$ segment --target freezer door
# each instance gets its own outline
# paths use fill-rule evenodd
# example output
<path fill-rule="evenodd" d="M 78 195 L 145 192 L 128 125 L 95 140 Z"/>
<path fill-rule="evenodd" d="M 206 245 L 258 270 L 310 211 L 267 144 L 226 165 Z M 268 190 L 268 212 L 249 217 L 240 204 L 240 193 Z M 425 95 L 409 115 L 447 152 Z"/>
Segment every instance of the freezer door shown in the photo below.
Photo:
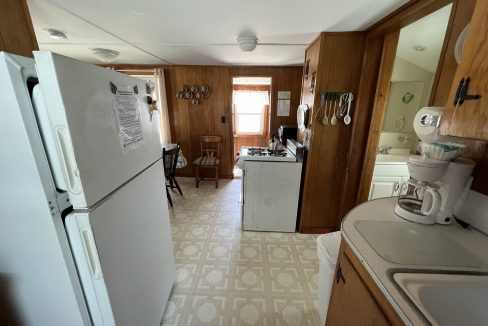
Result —
<path fill-rule="evenodd" d="M 29 100 L 28 80 L 36 75 L 33 59 L 0 52 L 0 110 L 1 114 L 0 141 L 1 156 L 0 163 L 0 325 L 15 325 L 86 326 L 91 325 L 89 313 L 84 299 L 82 289 L 60 214 L 56 206 L 56 192 L 32 107 Z"/>
<path fill-rule="evenodd" d="M 159 118 L 157 110 L 150 113 L 147 101 L 146 82 L 133 77 L 46 51 L 36 51 L 34 55 L 43 99 L 39 96 L 35 97 L 37 110 L 45 110 L 48 116 L 40 120 L 43 137 L 52 137 L 60 157 L 50 157 L 51 161 L 60 160 L 63 167 L 62 176 L 55 176 L 55 181 L 64 178 L 66 186 L 61 182 L 57 182 L 57 187 L 69 191 L 70 199 L 75 209 L 91 207 L 124 183 L 160 158 L 161 152 L 159 133 Z"/>
<path fill-rule="evenodd" d="M 74 213 L 71 218 L 76 220 L 77 229 L 69 229 L 70 238 L 78 238 L 83 247 L 73 248 L 80 272 L 84 276 L 82 282 L 92 315 L 107 316 L 103 317 L 104 325 L 111 325 L 104 322 L 110 318 L 107 296 L 115 323 L 120 326 L 127 325 L 159 325 L 175 278 L 175 266 L 170 229 L 168 208 L 164 188 L 163 162 L 159 161 L 153 165 L 114 193 L 92 211 Z M 94 288 L 95 283 L 103 283 L 104 287 Z"/>

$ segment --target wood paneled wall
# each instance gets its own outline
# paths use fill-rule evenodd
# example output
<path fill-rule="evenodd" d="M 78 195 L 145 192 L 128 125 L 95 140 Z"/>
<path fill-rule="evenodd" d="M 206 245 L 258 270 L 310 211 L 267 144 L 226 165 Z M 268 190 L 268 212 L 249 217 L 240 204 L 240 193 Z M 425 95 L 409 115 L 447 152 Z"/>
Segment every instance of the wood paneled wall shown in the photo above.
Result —
<path fill-rule="evenodd" d="M 352 132 L 354 124 L 345 125 L 341 119 L 335 126 L 330 125 L 324 126 L 320 121 L 323 114 L 322 110 L 316 118 L 317 111 L 320 103 L 319 95 L 321 91 L 352 92 L 356 97 L 359 84 L 364 50 L 364 35 L 360 33 L 322 33 L 320 37 L 307 49 L 305 61 L 310 60 L 308 79 L 304 79 L 302 87 L 302 104 L 307 103 L 312 110 L 311 115 L 311 126 L 313 134 L 311 148 L 308 153 L 303 189 L 299 228 L 299 232 L 312 233 L 321 233 L 336 230 L 342 218 L 341 211 L 341 205 L 344 195 L 349 197 L 349 194 L 343 194 L 347 172 L 350 168 L 348 155 L 350 151 Z M 310 84 L 314 70 L 316 74 L 315 91 L 310 93 Z M 351 114 L 356 115 L 356 104 Z"/>
<path fill-rule="evenodd" d="M 5 51 L 11 53 L 29 57 L 33 56 L 32 51 L 37 50 L 38 48 L 37 42 L 34 31 L 26 0 L 2 0 L 0 7 L 0 51 Z"/>
<path fill-rule="evenodd" d="M 271 113 L 270 130 L 272 131 L 277 130 L 280 125 L 296 125 L 296 114 L 298 106 L 300 102 L 300 94 L 303 66 L 281 67 L 256 67 L 236 66 L 230 68 L 230 73 L 231 77 L 242 76 L 268 76 L 272 77 L 272 83 L 271 87 L 272 91 L 271 98 Z M 277 117 L 277 91 L 291 91 L 291 107 L 289 117 Z"/>
<path fill-rule="evenodd" d="M 376 82 L 378 78 L 383 48 L 383 37 L 371 37 L 366 39 L 365 50 L 358 92 L 355 101 L 355 110 L 352 117 L 352 131 L 351 140 L 348 157 L 348 168 L 346 173 L 340 210 L 343 217 L 356 205 L 365 154 L 366 145 L 368 141 L 368 136 L 370 129 L 370 125 L 375 98 Z"/>
<path fill-rule="evenodd" d="M 190 163 L 184 168 L 177 171 L 180 176 L 194 176 L 191 161 L 200 156 L 200 135 L 218 135 L 222 137 L 221 152 L 220 175 L 225 178 L 233 177 L 232 173 L 235 155 L 233 148 L 232 119 L 232 109 L 231 104 L 232 88 L 231 79 L 236 76 L 268 76 L 272 78 L 271 111 L 271 131 L 277 129 L 280 124 L 296 124 L 296 112 L 299 102 L 302 70 L 302 66 L 278 67 L 191 66 L 164 66 L 165 73 L 171 132 L 173 142 L 179 141 L 183 151 Z M 190 85 L 195 84 L 209 84 L 212 93 L 209 98 L 199 105 L 193 105 L 188 100 L 176 99 L 175 94 L 182 85 Z M 290 117 L 276 117 L 277 91 L 292 91 Z M 224 117 L 225 122 L 221 123 Z"/>

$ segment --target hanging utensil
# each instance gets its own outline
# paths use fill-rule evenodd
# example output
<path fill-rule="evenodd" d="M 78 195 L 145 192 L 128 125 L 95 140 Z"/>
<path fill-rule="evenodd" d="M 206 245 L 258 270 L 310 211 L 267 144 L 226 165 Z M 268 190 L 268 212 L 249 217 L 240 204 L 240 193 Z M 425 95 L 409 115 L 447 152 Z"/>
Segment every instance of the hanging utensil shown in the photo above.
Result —
<path fill-rule="evenodd" d="M 339 94 L 338 95 L 339 99 L 339 103 L 336 112 L 337 118 L 339 119 L 343 118 L 344 115 L 343 110 L 343 94 L 341 93 Z"/>
<path fill-rule="evenodd" d="M 337 123 L 336 111 L 337 109 L 337 94 L 334 94 L 333 97 L 334 97 L 333 114 L 332 118 L 331 119 L 331 123 L 332 125 L 336 125 Z"/>
<path fill-rule="evenodd" d="M 331 102 L 330 97 L 331 96 L 327 95 L 325 108 L 324 111 L 324 115 L 322 119 L 322 123 L 323 125 L 327 125 L 329 124 L 329 120 L 328 116 L 329 116 L 330 107 L 332 100 Z"/>
<path fill-rule="evenodd" d="M 319 106 L 315 115 L 315 119 L 317 119 L 319 115 L 321 109 L 325 110 L 324 111 L 324 116 L 326 113 L 326 95 L 325 93 L 321 93 L 320 96 L 320 102 Z"/>
<path fill-rule="evenodd" d="M 348 93 L 348 102 L 347 113 L 345 117 L 344 118 L 344 122 L 347 126 L 348 125 L 351 123 L 351 119 L 350 112 L 352 102 L 354 98 L 353 94 L 352 93 Z"/>
<path fill-rule="evenodd" d="M 343 105 L 341 109 L 341 113 L 342 117 L 344 117 L 346 113 L 347 109 L 347 105 L 349 94 L 350 93 L 343 93 L 341 97 L 342 97 L 343 103 Z"/>

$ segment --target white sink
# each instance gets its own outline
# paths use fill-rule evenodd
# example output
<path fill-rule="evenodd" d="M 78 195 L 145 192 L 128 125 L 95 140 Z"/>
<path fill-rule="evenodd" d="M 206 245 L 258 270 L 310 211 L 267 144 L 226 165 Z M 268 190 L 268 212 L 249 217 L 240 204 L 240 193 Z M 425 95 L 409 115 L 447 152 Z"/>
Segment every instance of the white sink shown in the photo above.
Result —
<path fill-rule="evenodd" d="M 466 275 L 434 274 L 416 273 L 394 273 L 393 279 L 417 307 L 427 320 L 434 325 L 460 325 L 464 326 L 477 325 L 488 325 L 488 276 Z"/>
<path fill-rule="evenodd" d="M 387 154 L 377 154 L 375 162 L 376 164 L 380 163 L 397 164 L 403 164 L 407 162 L 408 161 L 409 155 L 405 155 Z"/>

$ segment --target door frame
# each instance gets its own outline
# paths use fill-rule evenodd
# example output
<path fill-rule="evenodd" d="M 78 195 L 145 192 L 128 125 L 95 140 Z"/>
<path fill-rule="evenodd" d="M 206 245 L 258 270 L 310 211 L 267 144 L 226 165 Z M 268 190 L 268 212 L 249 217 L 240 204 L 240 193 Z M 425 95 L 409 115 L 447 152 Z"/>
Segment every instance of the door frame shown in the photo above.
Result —
<path fill-rule="evenodd" d="M 265 137 L 269 136 L 270 132 L 272 115 L 272 109 L 273 101 L 272 97 L 274 84 L 274 74 L 230 74 L 230 92 L 231 90 L 230 99 L 230 108 L 229 115 L 231 120 L 230 123 L 231 145 L 232 151 L 231 162 L 235 161 L 234 145 L 235 147 L 234 136 L 234 117 L 233 88 L 233 79 L 236 78 L 269 78 L 271 79 L 269 95 L 269 102 L 267 115 L 265 123 L 265 128 L 266 132 L 264 136 Z"/>
<path fill-rule="evenodd" d="M 447 5 L 452 4 L 452 7 L 443 45 L 439 59 L 428 103 L 429 107 L 434 104 L 444 105 L 443 102 L 436 103 L 438 100 L 435 95 L 439 86 L 441 70 L 443 69 L 443 64 L 446 59 L 449 39 L 454 36 L 454 19 L 458 10 L 466 10 L 459 7 L 460 0 L 429 0 L 427 1 L 413 1 L 401 11 L 388 16 L 370 28 L 367 32 L 369 37 L 383 37 L 383 49 L 381 58 L 380 69 L 377 82 L 373 109 L 363 163 L 357 198 L 357 204 L 367 201 L 369 196 L 369 191 L 371 183 L 378 146 L 390 88 L 390 84 L 400 31 L 404 27 L 430 14 Z"/>

